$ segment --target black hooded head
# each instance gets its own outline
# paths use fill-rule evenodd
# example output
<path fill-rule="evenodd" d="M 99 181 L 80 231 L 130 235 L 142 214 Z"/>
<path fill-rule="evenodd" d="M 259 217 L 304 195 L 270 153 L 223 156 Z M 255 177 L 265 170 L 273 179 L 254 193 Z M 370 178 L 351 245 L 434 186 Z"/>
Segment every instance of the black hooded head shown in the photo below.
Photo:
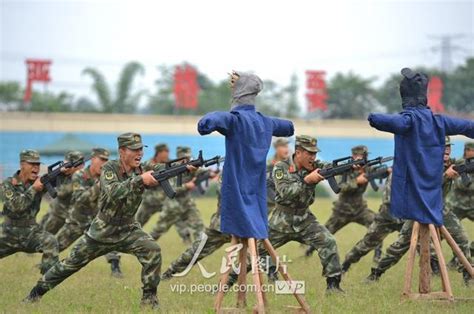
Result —
<path fill-rule="evenodd" d="M 408 68 L 403 68 L 401 71 L 403 78 L 400 84 L 400 93 L 402 100 L 403 106 L 416 106 L 420 105 L 427 106 L 427 95 L 428 85 L 429 79 L 427 75 L 423 73 L 414 72 Z"/>

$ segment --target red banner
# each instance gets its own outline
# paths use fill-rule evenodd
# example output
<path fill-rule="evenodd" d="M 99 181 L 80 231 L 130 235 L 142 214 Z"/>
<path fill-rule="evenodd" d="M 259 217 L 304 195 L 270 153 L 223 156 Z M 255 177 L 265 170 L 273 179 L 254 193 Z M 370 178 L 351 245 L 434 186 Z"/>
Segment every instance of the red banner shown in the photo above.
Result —
<path fill-rule="evenodd" d="M 28 59 L 26 60 L 27 72 L 27 82 L 24 97 L 24 102 L 30 102 L 32 93 L 32 86 L 33 82 L 44 82 L 46 83 L 51 81 L 49 70 L 52 62 L 51 60 Z"/>
<path fill-rule="evenodd" d="M 307 70 L 306 73 L 306 85 L 307 91 L 306 95 L 307 105 L 307 112 L 313 112 L 319 110 L 326 111 L 328 108 L 326 102 L 328 97 L 327 93 L 327 89 L 325 79 L 326 71 L 319 71 Z"/>
<path fill-rule="evenodd" d="M 188 65 L 181 66 L 176 66 L 174 76 L 174 86 L 175 106 L 176 108 L 191 109 L 196 109 L 198 106 L 199 86 L 197 80 L 197 71 L 192 66 Z"/>
<path fill-rule="evenodd" d="M 433 112 L 438 113 L 443 113 L 445 112 L 445 108 L 442 102 L 443 90 L 443 83 L 440 77 L 436 76 L 432 76 L 434 77 L 431 77 L 428 85 L 428 104 Z"/>

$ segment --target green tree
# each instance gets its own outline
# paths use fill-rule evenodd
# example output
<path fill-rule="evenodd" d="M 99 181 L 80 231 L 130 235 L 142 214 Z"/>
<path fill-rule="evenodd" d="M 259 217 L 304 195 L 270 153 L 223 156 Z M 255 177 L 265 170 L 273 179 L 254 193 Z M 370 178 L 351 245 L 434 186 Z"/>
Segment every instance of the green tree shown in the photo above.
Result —
<path fill-rule="evenodd" d="M 56 95 L 50 92 L 37 92 L 33 91 L 32 97 L 29 110 L 33 111 L 42 112 L 69 112 L 73 111 L 74 107 L 73 102 L 73 95 L 65 92 L 62 92 Z"/>
<path fill-rule="evenodd" d="M 91 77 L 93 81 L 92 89 L 96 95 L 102 112 L 107 113 L 132 113 L 137 111 L 138 105 L 141 98 L 146 92 L 142 90 L 136 92 L 132 92 L 133 82 L 136 76 L 144 74 L 144 68 L 139 62 L 129 62 L 123 68 L 116 86 L 115 97 L 113 96 L 105 78 L 101 72 L 94 68 L 85 68 L 82 73 Z"/>
<path fill-rule="evenodd" d="M 467 113 L 473 114 L 474 110 L 474 58 L 469 58 L 464 65 L 458 66 L 453 72 L 447 76 L 445 85 L 444 86 L 444 90 L 443 97 L 445 105 L 450 112 Z"/>
<path fill-rule="evenodd" d="M 285 96 L 285 105 L 284 103 L 285 112 L 282 113 L 282 115 L 289 118 L 293 118 L 298 117 L 300 112 L 300 108 L 298 100 L 298 80 L 297 76 L 294 72 L 290 80 L 290 84 L 284 88 L 283 92 Z"/>
<path fill-rule="evenodd" d="M 23 91 L 21 87 L 19 82 L 10 81 L 6 82 L 0 82 L 0 103 L 4 106 L 9 109 L 15 108 L 16 109 L 22 106 L 23 95 Z"/>

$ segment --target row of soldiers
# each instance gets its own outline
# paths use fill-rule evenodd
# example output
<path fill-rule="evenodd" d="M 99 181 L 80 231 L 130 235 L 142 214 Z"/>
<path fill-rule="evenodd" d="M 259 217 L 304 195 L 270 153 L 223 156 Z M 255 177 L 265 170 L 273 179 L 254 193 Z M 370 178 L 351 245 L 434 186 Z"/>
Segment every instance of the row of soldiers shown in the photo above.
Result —
<path fill-rule="evenodd" d="M 126 133 L 118 136 L 119 160 L 108 161 L 110 153 L 103 149 L 94 149 L 90 165 L 83 169 L 65 170 L 62 184 L 58 185 L 58 198 L 53 201 L 49 211 L 39 227 L 35 220 L 40 205 L 43 187 L 38 178 L 40 158 L 37 152 L 30 150 L 20 153 L 20 170 L 12 177 L 5 180 L 2 186 L 5 219 L 0 231 L 0 258 L 19 251 L 30 252 L 43 252 L 41 271 L 43 275 L 25 300 L 34 301 L 95 258 L 104 254 L 112 265 L 112 274 L 120 275 L 118 251 L 136 255 L 143 267 L 142 275 L 143 289 L 142 303 L 158 307 L 156 289 L 161 278 L 168 279 L 230 242 L 230 235 L 220 233 L 220 203 L 211 219 L 211 224 L 205 229 L 190 193 L 195 187 L 195 179 L 201 170 L 191 168 L 181 187 L 176 187 L 177 199 L 168 199 L 151 174 L 164 168 L 169 159 L 169 150 L 166 145 L 156 145 L 154 158 L 142 164 L 143 146 L 140 134 Z M 370 280 L 377 280 L 383 272 L 398 261 L 408 248 L 411 222 L 403 222 L 391 217 L 389 212 L 390 178 L 386 184 L 383 201 L 378 215 L 369 209 L 363 197 L 368 185 L 365 167 L 354 167 L 341 183 L 339 199 L 334 203 L 333 213 L 325 226 L 320 224 L 309 208 L 315 201 L 315 186 L 325 179 L 315 170 L 326 166 L 316 159 L 319 149 L 315 137 L 302 135 L 296 137 L 295 152 L 291 157 L 286 139 L 278 139 L 275 143 L 275 158 L 268 164 L 267 179 L 269 209 L 273 210 L 269 221 L 269 239 L 275 249 L 293 240 L 309 246 L 308 256 L 316 249 L 321 260 L 328 291 L 342 291 L 340 285 L 342 273 L 373 249 L 380 248 L 383 240 L 390 232 L 401 230 L 399 239 L 389 247 L 369 276 Z M 455 211 L 466 212 L 465 216 L 472 219 L 472 188 L 461 187 L 451 166 L 453 162 L 447 152 L 445 190 L 448 197 L 445 218 L 447 227 L 466 255 L 470 256 L 466 235 L 455 215 Z M 176 226 L 179 234 L 185 243 L 191 243 L 191 232 L 195 240 L 188 249 L 169 266 L 160 277 L 161 249 L 155 241 L 172 226 Z M 347 255 L 345 260 L 341 265 L 334 233 L 351 222 L 356 222 L 369 228 L 368 232 Z M 160 220 L 149 235 L 141 228 L 153 214 L 161 211 Z M 356 159 L 367 158 L 368 150 L 364 145 L 352 148 L 352 157 Z M 58 263 L 58 252 L 78 240 L 66 259 Z M 178 158 L 191 158 L 190 148 L 178 148 Z M 474 154 L 474 144 L 467 143 L 464 159 Z M 259 254 L 264 261 L 268 253 L 260 245 Z M 69 154 L 66 159 L 81 158 L 77 152 Z M 235 273 L 228 284 L 235 283 Z M 275 273 L 271 266 L 269 274 Z"/>

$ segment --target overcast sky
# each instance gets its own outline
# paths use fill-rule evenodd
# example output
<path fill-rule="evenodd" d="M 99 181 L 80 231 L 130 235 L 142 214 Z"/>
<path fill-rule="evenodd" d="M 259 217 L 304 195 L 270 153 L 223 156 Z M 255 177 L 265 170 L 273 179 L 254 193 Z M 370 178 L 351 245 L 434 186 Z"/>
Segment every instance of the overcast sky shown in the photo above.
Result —
<path fill-rule="evenodd" d="M 1 0 L 1 49 L 0 80 L 26 81 L 25 58 L 48 58 L 53 60 L 49 90 L 65 90 L 82 95 L 90 93 L 90 79 L 80 75 L 85 66 L 95 66 L 102 70 L 109 81 L 115 82 L 122 65 L 128 60 L 137 60 L 146 66 L 146 74 L 136 83 L 141 87 L 153 87 L 153 82 L 158 76 L 155 65 L 189 61 L 215 80 L 224 79 L 229 69 L 252 70 L 265 79 L 272 79 L 282 84 L 288 83 L 291 73 L 297 73 L 302 87 L 305 69 L 325 70 L 330 76 L 339 71 L 353 71 L 367 77 L 377 77 L 379 82 L 402 67 L 419 65 L 436 66 L 440 65 L 440 54 L 430 49 L 440 43 L 429 35 L 465 34 L 453 43 L 464 48 L 453 55 L 454 64 L 461 62 L 469 55 L 474 55 L 474 1 L 309 1 L 267 1 L 259 0 L 219 1 L 204 0 L 184 1 L 15 1 Z"/>

